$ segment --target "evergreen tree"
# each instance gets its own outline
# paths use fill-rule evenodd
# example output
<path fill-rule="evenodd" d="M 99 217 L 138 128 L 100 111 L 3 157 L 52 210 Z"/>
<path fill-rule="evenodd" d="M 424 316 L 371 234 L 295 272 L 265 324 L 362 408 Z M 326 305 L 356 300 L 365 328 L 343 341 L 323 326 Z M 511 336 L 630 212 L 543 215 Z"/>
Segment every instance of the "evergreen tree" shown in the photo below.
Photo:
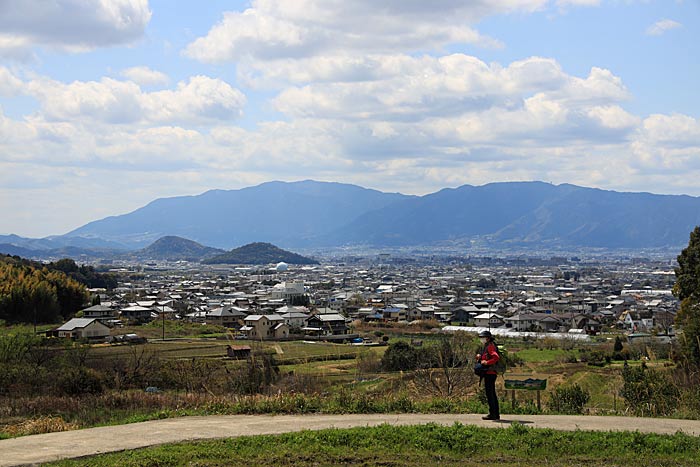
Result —
<path fill-rule="evenodd" d="M 623 345 L 622 341 L 619 336 L 616 336 L 613 349 L 614 352 L 621 352 L 623 349 Z"/>
<path fill-rule="evenodd" d="M 0 264 L 0 319 L 10 323 L 54 323 L 71 316 L 81 308 L 86 302 L 88 297 L 84 286 L 59 271 L 52 271 L 46 268 L 37 268 L 14 258 L 5 258 Z"/>
<path fill-rule="evenodd" d="M 677 258 L 678 266 L 675 270 L 676 282 L 673 288 L 674 295 L 680 300 L 692 299 L 696 301 L 700 300 L 700 226 L 696 226 L 690 235 L 690 239 L 688 245 Z"/>
<path fill-rule="evenodd" d="M 681 302 L 680 308 L 675 319 L 676 323 L 683 331 L 683 336 L 681 340 L 681 355 L 685 366 L 700 367 L 700 227 L 696 226 L 690 235 L 689 244 L 677 258 L 678 266 L 675 270 L 676 282 L 673 288 L 673 293 Z"/>

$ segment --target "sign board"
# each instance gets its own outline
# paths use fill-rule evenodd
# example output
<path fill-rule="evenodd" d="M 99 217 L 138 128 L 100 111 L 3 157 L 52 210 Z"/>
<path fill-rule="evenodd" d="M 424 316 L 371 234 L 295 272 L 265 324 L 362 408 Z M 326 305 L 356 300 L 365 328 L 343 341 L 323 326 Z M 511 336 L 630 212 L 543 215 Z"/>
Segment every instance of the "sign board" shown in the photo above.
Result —
<path fill-rule="evenodd" d="M 547 379 L 534 377 L 534 375 L 507 375 L 505 378 L 505 389 L 510 390 L 537 390 L 535 391 L 545 390 L 547 385 Z"/>

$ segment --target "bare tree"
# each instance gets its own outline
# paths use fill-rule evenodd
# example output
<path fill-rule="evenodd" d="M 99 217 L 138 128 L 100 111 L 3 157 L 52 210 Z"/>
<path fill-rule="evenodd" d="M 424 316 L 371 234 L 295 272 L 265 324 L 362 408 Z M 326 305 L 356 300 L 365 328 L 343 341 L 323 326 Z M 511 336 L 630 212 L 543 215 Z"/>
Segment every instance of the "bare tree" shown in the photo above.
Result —
<path fill-rule="evenodd" d="M 473 356 L 473 342 L 467 333 L 455 333 L 429 348 L 427 353 L 431 356 L 415 373 L 414 382 L 416 390 L 422 393 L 445 397 L 465 395 L 478 380 L 474 374 L 470 360 Z"/>

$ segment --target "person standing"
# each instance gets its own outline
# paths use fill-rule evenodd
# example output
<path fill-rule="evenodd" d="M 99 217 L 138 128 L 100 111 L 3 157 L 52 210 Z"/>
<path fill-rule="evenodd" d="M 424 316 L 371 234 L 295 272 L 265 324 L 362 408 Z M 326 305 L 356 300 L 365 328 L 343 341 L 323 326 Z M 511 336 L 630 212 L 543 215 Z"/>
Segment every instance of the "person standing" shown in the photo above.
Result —
<path fill-rule="evenodd" d="M 476 358 L 481 364 L 489 367 L 483 377 L 485 384 L 485 391 L 489 408 L 489 414 L 481 418 L 485 420 L 500 420 L 500 415 L 499 404 L 495 386 L 497 375 L 494 365 L 501 359 L 498 350 L 491 332 L 486 330 L 479 333 L 479 337 L 483 346 L 482 354 L 477 354 Z"/>

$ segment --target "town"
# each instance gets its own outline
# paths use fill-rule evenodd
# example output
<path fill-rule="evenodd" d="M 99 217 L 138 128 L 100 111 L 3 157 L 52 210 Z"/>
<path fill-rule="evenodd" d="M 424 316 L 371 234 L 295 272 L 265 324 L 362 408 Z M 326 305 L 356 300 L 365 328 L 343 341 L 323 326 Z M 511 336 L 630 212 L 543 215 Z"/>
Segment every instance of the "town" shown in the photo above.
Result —
<path fill-rule="evenodd" d="M 154 321 L 179 320 L 223 326 L 237 339 L 270 340 L 310 339 L 340 342 L 363 342 L 357 330 L 398 326 L 420 329 L 477 331 L 486 327 L 495 334 L 514 337 L 541 334 L 553 337 L 584 339 L 606 332 L 624 333 L 628 339 L 671 339 L 674 335 L 674 318 L 680 302 L 672 295 L 675 259 L 642 258 L 586 259 L 561 257 L 539 258 L 524 257 L 451 259 L 407 262 L 399 256 L 381 255 L 323 260 L 320 265 L 297 266 L 280 263 L 262 267 L 239 265 L 203 265 L 185 262 L 149 262 L 143 265 L 117 264 L 108 266 L 123 279 L 115 290 L 91 289 L 94 305 L 80 311 L 76 318 L 46 332 L 52 336 L 96 341 L 113 338 L 124 324 L 138 325 Z"/>

